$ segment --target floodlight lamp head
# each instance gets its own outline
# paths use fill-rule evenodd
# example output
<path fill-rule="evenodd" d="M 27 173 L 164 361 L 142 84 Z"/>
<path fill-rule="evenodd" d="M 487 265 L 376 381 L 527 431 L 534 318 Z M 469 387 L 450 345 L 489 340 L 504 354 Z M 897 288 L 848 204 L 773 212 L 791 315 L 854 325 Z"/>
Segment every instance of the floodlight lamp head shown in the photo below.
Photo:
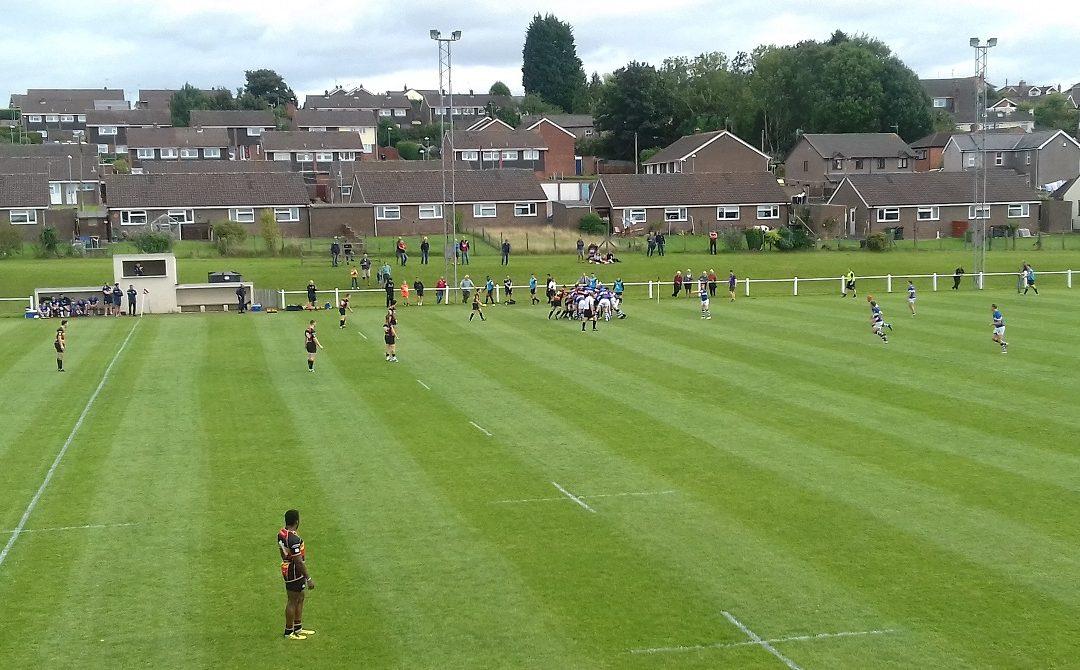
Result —
<path fill-rule="evenodd" d="M 976 47 L 980 46 L 980 39 L 976 37 L 973 37 L 969 39 L 969 45 L 972 47 Z M 435 31 L 431 32 L 435 33 Z"/>
<path fill-rule="evenodd" d="M 460 30 L 456 30 L 452 32 L 451 39 L 455 41 L 459 40 L 460 39 L 462 35 L 462 31 Z"/>
<path fill-rule="evenodd" d="M 435 29 L 431 29 L 429 32 L 429 37 L 434 40 L 436 40 L 440 39 L 441 35 L 440 31 Z"/>
<path fill-rule="evenodd" d="M 996 37 L 993 37 L 988 39 L 988 47 L 996 47 L 998 41 Z"/>

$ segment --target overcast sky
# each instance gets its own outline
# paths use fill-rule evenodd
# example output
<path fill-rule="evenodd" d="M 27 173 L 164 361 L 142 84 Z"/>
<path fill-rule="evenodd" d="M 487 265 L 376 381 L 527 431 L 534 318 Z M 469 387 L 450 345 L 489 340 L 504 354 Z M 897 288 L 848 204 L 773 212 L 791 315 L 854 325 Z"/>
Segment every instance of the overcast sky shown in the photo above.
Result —
<path fill-rule="evenodd" d="M 243 70 L 268 66 L 280 72 L 300 97 L 334 86 L 363 84 L 370 90 L 437 87 L 437 49 L 427 36 L 429 28 L 461 29 L 464 37 L 454 47 L 454 90 L 485 90 L 499 78 L 517 93 L 521 90 L 521 50 L 528 21 L 536 10 L 551 11 L 574 26 L 578 50 L 587 72 L 608 72 L 634 59 L 657 63 L 665 57 L 719 50 L 731 54 L 765 43 L 788 44 L 807 38 L 826 39 L 833 29 L 872 35 L 884 41 L 922 77 L 969 76 L 975 67 L 969 36 L 999 37 L 999 46 L 991 52 L 989 78 L 995 84 L 1020 80 L 1069 86 L 1080 81 L 1080 15 L 1066 0 L 1047 0 L 1026 6 L 1013 0 L 786 0 L 592 0 L 548 0 L 539 4 L 502 0 L 375 2 L 368 0 L 322 0 L 311 2 L 268 0 L 57 0 L 14 4 L 4 9 L 2 97 L 31 88 L 123 87 L 132 100 L 138 88 L 176 88 L 184 83 L 235 88 L 243 82 Z"/>

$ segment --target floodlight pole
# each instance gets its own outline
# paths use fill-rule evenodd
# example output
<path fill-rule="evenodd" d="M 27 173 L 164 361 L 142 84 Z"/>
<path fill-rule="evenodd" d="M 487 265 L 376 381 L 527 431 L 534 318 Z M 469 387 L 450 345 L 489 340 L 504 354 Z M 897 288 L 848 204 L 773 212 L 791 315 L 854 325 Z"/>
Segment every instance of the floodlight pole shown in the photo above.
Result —
<path fill-rule="evenodd" d="M 440 115 L 440 137 L 442 145 L 440 151 L 442 187 L 442 216 L 444 228 L 444 278 L 448 273 L 449 258 L 446 253 L 446 248 L 450 246 L 452 238 L 455 247 L 457 243 L 456 218 L 456 188 L 454 127 L 452 114 L 453 106 L 452 75 L 452 43 L 461 39 L 461 30 L 454 30 L 449 37 L 443 37 L 440 31 L 431 29 L 428 36 L 439 44 L 439 93 Z M 458 288 L 458 257 L 456 247 L 453 251 L 453 288 Z M 448 166 L 447 147 L 449 147 L 449 174 L 450 178 L 449 201 L 447 195 L 447 178 Z M 446 116 L 449 111 L 451 115 L 449 137 L 446 130 Z M 449 205 L 449 225 L 447 218 Z"/>
<path fill-rule="evenodd" d="M 973 205 L 974 211 L 973 241 L 974 251 L 974 272 L 978 274 L 981 289 L 981 279 L 985 271 L 989 208 L 987 204 L 987 140 L 988 108 L 986 75 L 988 50 L 997 44 L 997 38 L 990 38 L 984 43 L 979 38 L 971 37 L 968 44 L 976 50 L 976 121 L 978 125 L 979 151 L 975 164 Z"/>

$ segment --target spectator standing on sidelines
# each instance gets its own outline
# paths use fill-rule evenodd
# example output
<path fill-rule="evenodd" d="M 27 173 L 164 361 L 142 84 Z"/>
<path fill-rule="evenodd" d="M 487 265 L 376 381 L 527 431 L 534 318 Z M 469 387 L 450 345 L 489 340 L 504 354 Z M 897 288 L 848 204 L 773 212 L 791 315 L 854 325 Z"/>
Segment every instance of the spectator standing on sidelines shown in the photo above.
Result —
<path fill-rule="evenodd" d="M 952 290 L 956 290 L 959 288 L 962 278 L 965 273 L 964 267 L 957 267 L 954 271 L 953 279 L 953 283 Z"/>
<path fill-rule="evenodd" d="M 466 304 L 475 287 L 475 285 L 470 276 L 466 274 L 460 283 L 460 288 L 462 295 L 462 304 Z M 477 290 L 476 296 L 479 295 Z"/>
<path fill-rule="evenodd" d="M 512 298 L 513 286 L 512 281 L 509 275 L 507 275 L 504 280 L 503 283 L 504 290 L 506 294 L 505 297 L 505 302 L 504 304 L 508 305 L 512 304 L 516 304 Z"/>
<path fill-rule="evenodd" d="M 344 256 L 346 263 L 351 264 L 355 260 L 352 241 L 346 240 L 343 245 Z"/>
<path fill-rule="evenodd" d="M 728 287 L 730 302 L 734 302 L 736 294 L 737 278 L 733 270 L 729 270 Z"/>
<path fill-rule="evenodd" d="M 388 308 L 395 302 L 394 297 L 394 293 L 395 285 L 392 279 L 388 275 L 385 279 L 385 285 L 384 285 L 386 301 L 386 305 Z"/>
<path fill-rule="evenodd" d="M 127 298 L 127 314 L 130 316 L 136 316 L 136 310 L 138 293 L 132 284 L 129 284 L 129 288 L 126 292 Z"/>
<path fill-rule="evenodd" d="M 685 294 L 687 297 L 691 294 L 693 281 L 692 276 L 692 269 L 689 267 L 684 275 L 684 280 L 683 285 Z"/>
<path fill-rule="evenodd" d="M 413 288 L 417 298 L 417 306 L 423 306 L 423 300 L 425 287 L 422 281 L 418 278 L 416 278 L 413 284 Z"/>
<path fill-rule="evenodd" d="M 105 316 L 111 315 L 112 311 L 112 287 L 106 282 L 102 287 L 102 305 L 105 311 Z"/>
<path fill-rule="evenodd" d="M 707 276 L 708 280 L 708 287 L 710 298 L 716 297 L 716 294 L 718 279 L 714 269 L 710 269 Z"/>
<path fill-rule="evenodd" d="M 491 304 L 495 304 L 494 295 L 494 291 L 495 285 L 493 281 L 489 275 L 488 275 L 485 282 L 485 296 L 484 303 L 487 304 L 490 302 Z"/>
<path fill-rule="evenodd" d="M 501 263 L 503 266 L 507 266 L 509 261 L 509 257 L 511 250 L 511 246 L 508 240 L 504 239 L 501 246 Z"/>
<path fill-rule="evenodd" d="M 585 259 L 585 244 L 584 240 L 579 237 L 576 243 L 577 257 L 578 255 L 578 262 L 583 262 Z"/>
<path fill-rule="evenodd" d="M 119 316 L 122 314 L 122 310 L 121 306 L 122 304 L 123 292 L 118 282 L 114 283 L 112 294 L 114 311 L 114 316 Z"/>
<path fill-rule="evenodd" d="M 410 289 L 407 280 L 403 279 L 400 286 L 401 297 L 403 306 L 410 306 Z"/>
<path fill-rule="evenodd" d="M 366 253 L 365 253 L 360 262 L 362 277 L 366 284 L 370 284 L 370 273 L 372 262 Z"/>
<path fill-rule="evenodd" d="M 447 291 L 447 283 L 444 277 L 439 277 L 439 278 L 436 284 L 436 296 L 437 304 L 442 304 L 444 300 L 448 302 Z"/>
<path fill-rule="evenodd" d="M 408 257 L 407 252 L 407 246 L 403 239 L 399 237 L 397 241 L 396 248 L 399 264 L 404 268 L 407 264 Z"/>
<path fill-rule="evenodd" d="M 242 313 L 246 312 L 247 305 L 246 292 L 246 287 L 241 285 L 237 288 L 236 293 L 238 301 L 238 313 Z"/>
<path fill-rule="evenodd" d="M 338 238 L 335 237 L 332 242 L 330 246 L 330 252 L 332 260 L 332 267 L 338 267 L 339 263 L 339 259 L 341 252 L 341 247 L 338 241 Z"/>
<path fill-rule="evenodd" d="M 652 234 L 648 234 L 646 242 L 647 242 L 647 257 L 652 257 L 654 253 L 656 246 L 656 242 L 655 238 Z"/>
<path fill-rule="evenodd" d="M 317 288 L 315 283 L 312 278 L 307 286 L 307 298 L 310 309 L 316 309 L 317 292 Z"/>
<path fill-rule="evenodd" d="M 420 245 L 421 257 L 421 264 L 426 266 L 429 262 L 430 243 L 427 236 L 424 236 Z"/>
<path fill-rule="evenodd" d="M 470 264 L 469 253 L 470 246 L 468 240 L 463 238 L 460 243 L 459 249 L 460 251 L 462 264 L 466 265 Z"/>
<path fill-rule="evenodd" d="M 676 271 L 673 280 L 673 292 L 672 297 L 675 298 L 679 297 L 680 292 L 682 288 L 683 282 L 683 277 L 681 271 Z"/>
<path fill-rule="evenodd" d="M 713 230 L 709 232 L 709 255 L 717 255 L 717 242 L 718 236 L 717 231 Z"/>
<path fill-rule="evenodd" d="M 358 279 L 359 275 L 358 269 L 354 266 L 350 268 L 350 289 L 359 289 Z"/>
<path fill-rule="evenodd" d="M 665 256 L 666 239 L 662 232 L 657 232 L 656 237 L 656 241 L 657 251 L 658 255 L 662 257 Z"/>

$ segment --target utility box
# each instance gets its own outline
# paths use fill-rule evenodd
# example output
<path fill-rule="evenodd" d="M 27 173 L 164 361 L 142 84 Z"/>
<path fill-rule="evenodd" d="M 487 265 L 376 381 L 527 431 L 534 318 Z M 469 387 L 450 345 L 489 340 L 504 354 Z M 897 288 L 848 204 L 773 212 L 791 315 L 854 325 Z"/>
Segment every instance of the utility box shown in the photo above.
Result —
<path fill-rule="evenodd" d="M 242 275 L 234 271 L 232 272 L 214 272 L 208 273 L 208 283 L 233 283 L 242 281 Z"/>

